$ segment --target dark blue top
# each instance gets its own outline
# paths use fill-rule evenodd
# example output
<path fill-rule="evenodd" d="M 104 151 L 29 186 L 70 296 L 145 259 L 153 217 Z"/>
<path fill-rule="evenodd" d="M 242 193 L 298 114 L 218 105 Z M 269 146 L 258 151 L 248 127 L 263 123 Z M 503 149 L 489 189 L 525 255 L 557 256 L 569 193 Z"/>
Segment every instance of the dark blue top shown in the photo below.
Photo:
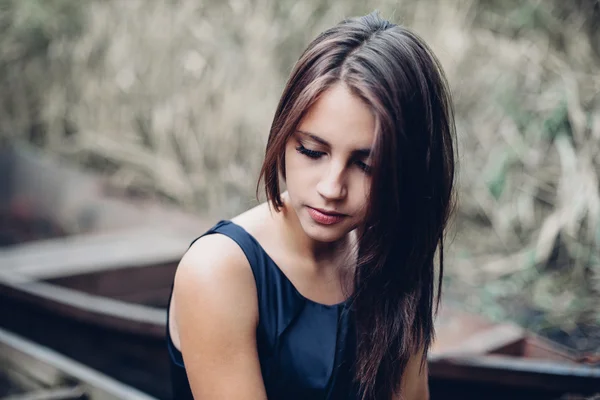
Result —
<path fill-rule="evenodd" d="M 352 379 L 355 350 L 355 332 L 347 302 L 334 305 L 326 305 L 315 302 L 303 296 L 253 237 L 241 227 L 229 221 L 221 221 L 203 235 L 218 233 L 229 237 L 238 244 L 249 261 L 256 283 L 259 312 L 259 320 L 257 328 L 257 345 L 263 379 L 269 400 L 318 399 L 358 399 L 357 391 Z M 170 358 L 173 395 L 175 400 L 193 400 L 181 354 L 174 346 L 167 328 L 167 342 Z"/>

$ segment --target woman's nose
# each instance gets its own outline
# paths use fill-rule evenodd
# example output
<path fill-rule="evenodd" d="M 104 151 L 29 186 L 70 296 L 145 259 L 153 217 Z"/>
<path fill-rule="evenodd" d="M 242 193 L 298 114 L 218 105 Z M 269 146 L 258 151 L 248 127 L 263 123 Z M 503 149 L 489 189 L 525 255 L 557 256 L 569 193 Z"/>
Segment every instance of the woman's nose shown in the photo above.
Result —
<path fill-rule="evenodd" d="M 347 188 L 344 179 L 344 166 L 333 162 L 329 167 L 327 171 L 317 185 L 317 192 L 325 199 L 334 201 L 343 199 L 347 193 Z"/>

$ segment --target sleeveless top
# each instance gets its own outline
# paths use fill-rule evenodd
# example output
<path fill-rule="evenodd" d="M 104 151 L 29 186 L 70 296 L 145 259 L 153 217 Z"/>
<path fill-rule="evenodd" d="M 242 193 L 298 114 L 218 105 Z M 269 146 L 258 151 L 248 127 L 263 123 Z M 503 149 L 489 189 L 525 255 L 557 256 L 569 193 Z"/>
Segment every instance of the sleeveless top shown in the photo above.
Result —
<path fill-rule="evenodd" d="M 202 236 L 216 233 L 225 235 L 235 241 L 247 257 L 255 279 L 258 302 L 259 320 L 256 333 L 258 353 L 263 380 L 269 400 L 320 399 L 358 399 L 358 387 L 354 384 L 355 332 L 348 301 L 334 305 L 324 305 L 308 299 L 301 294 L 255 239 L 241 227 L 230 221 L 220 221 Z M 174 400 L 193 400 L 181 353 L 173 344 L 167 324 L 167 346 L 169 350 L 173 396 Z"/>

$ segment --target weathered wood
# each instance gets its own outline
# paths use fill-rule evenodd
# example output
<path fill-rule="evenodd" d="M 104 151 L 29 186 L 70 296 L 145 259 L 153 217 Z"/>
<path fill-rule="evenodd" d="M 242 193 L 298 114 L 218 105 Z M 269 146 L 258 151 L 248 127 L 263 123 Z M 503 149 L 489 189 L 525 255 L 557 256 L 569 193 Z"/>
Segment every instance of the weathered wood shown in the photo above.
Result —
<path fill-rule="evenodd" d="M 140 299 L 132 302 L 144 305 L 151 305 L 155 304 L 151 297 L 154 292 L 163 291 L 163 298 L 168 298 L 168 293 L 164 293 L 170 289 L 169 282 L 173 281 L 177 265 L 176 261 L 171 263 L 151 265 L 141 268 L 135 266 L 70 276 L 47 280 L 44 282 L 62 287 L 76 290 L 90 294 L 120 300 L 133 296 Z M 149 297 L 145 298 L 143 293 L 147 293 Z"/>
<path fill-rule="evenodd" d="M 521 346 L 521 344 L 526 337 L 526 332 L 521 328 L 513 324 L 505 323 L 503 324 L 493 325 L 487 329 L 479 330 L 474 332 L 464 331 L 462 336 L 462 340 L 458 340 L 451 344 L 439 345 L 434 347 L 431 355 L 440 356 L 444 356 L 467 355 L 471 354 L 478 355 L 501 351 L 503 349 L 514 345 Z M 440 336 L 444 335 L 443 327 L 440 331 Z"/>
<path fill-rule="evenodd" d="M 163 331 L 162 337 L 145 335 L 141 333 L 128 333 L 123 330 L 106 327 L 94 322 L 83 322 L 69 316 L 58 313 L 53 309 L 45 308 L 9 297 L 0 300 L 0 311 L 3 326 L 35 342 L 50 348 L 131 386 L 135 387 L 160 399 L 170 399 L 168 355 Z"/>
<path fill-rule="evenodd" d="M 76 387 L 58 388 L 40 390 L 33 392 L 5 397 L 0 400 L 66 400 L 83 399 L 85 395 L 85 391 L 80 386 L 74 386 Z"/>
<path fill-rule="evenodd" d="M 165 358 L 164 340 L 166 329 L 166 303 L 174 270 L 173 266 L 164 265 L 105 270 L 59 278 L 46 282 L 39 282 L 28 280 L 20 281 L 17 274 L 0 273 L 0 286 L 2 295 L 47 311 L 52 314 L 84 322 L 99 328 L 118 331 L 142 338 L 154 338 L 159 349 L 155 352 Z M 570 380 L 581 382 L 592 378 L 565 375 L 556 381 L 550 373 L 539 374 L 537 370 L 542 364 L 522 358 L 530 356 L 562 361 L 557 364 L 558 368 L 574 361 L 576 357 L 552 346 L 550 342 L 539 341 L 516 326 L 509 324 L 494 324 L 481 317 L 465 313 L 445 306 L 436 322 L 438 339 L 430 355 L 431 377 L 502 384 L 509 379 L 515 387 L 537 388 L 570 388 Z M 475 368 L 473 360 L 465 355 L 490 357 L 494 353 L 515 356 L 506 358 L 502 364 L 479 362 Z M 153 308 L 143 304 L 150 301 L 159 306 Z M 90 282 L 102 282 L 99 286 L 93 287 Z M 149 355 L 142 352 L 138 354 L 143 359 Z M 138 288 L 127 293 L 128 286 Z M 509 360 L 514 360 L 517 366 L 513 367 Z M 96 293 L 86 293 L 80 289 Z M 149 359 L 147 363 L 157 362 Z M 518 377 L 529 377 L 524 380 Z M 115 283 L 115 288 L 109 289 Z"/>
<path fill-rule="evenodd" d="M 47 387 L 51 388 L 20 398 L 27 399 L 79 398 L 77 397 L 51 397 L 58 394 L 61 390 L 68 390 L 63 395 L 72 395 L 79 391 L 83 391 L 89 400 L 154 400 L 152 397 L 112 379 L 86 366 L 48 349 L 35 344 L 0 328 L 0 367 L 9 370 L 18 370 L 33 377 L 32 379 L 40 382 L 40 388 Z M 61 388 L 65 382 L 74 382 L 74 388 Z"/>
<path fill-rule="evenodd" d="M 118 269 L 129 266 L 134 267 L 142 267 L 164 263 L 172 263 L 180 259 L 193 238 L 192 234 L 168 228 L 148 227 L 144 227 L 108 233 L 90 234 L 29 243 L 16 246 L 0 251 L 0 271 L 13 273 L 38 280 L 56 278 L 85 273 Z"/>
<path fill-rule="evenodd" d="M 541 359 L 563 363 L 565 362 L 570 363 L 580 363 L 581 355 L 577 354 L 571 350 L 559 344 L 529 333 L 528 339 L 523 344 L 520 355 L 529 358 Z M 504 354 L 510 355 L 510 353 L 506 352 Z"/>
<path fill-rule="evenodd" d="M 488 354 L 489 355 L 479 355 L 435 357 L 429 361 L 429 371 L 432 376 L 448 379 L 482 383 L 496 383 L 500 381 L 503 385 L 527 389 L 538 388 L 546 390 L 566 391 L 590 393 L 600 387 L 600 368 L 585 365 L 563 364 L 550 361 Z"/>
<path fill-rule="evenodd" d="M 58 315 L 63 315 L 76 320 L 133 334 L 163 338 L 165 330 L 166 310 L 158 308 L 129 303 L 100 296 L 95 296 L 79 291 L 41 282 L 18 282 L 0 273 L 0 290 L 2 295 L 44 309 L 50 310 Z"/>
<path fill-rule="evenodd" d="M 501 385 L 525 390 L 529 389 L 551 391 L 577 391 L 590 392 L 596 388 L 600 388 L 600 368 L 577 363 L 578 356 L 562 346 L 534 335 L 511 323 L 493 324 L 482 317 L 460 311 L 447 306 L 442 308 L 437 324 L 437 334 L 438 340 L 432 347 L 429 357 L 429 368 L 430 376 L 439 379 L 477 383 L 487 385 Z"/>

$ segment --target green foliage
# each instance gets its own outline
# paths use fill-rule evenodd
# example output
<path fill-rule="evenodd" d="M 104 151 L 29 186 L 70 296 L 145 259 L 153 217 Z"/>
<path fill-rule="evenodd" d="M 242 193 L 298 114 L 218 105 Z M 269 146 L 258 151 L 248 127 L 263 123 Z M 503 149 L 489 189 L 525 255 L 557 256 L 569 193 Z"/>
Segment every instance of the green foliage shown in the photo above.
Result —
<path fill-rule="evenodd" d="M 569 121 L 568 111 L 567 107 L 566 100 L 563 99 L 560 103 L 552 112 L 543 122 L 543 130 L 545 137 L 549 140 L 553 140 L 559 135 L 565 135 L 572 136 L 571 127 Z"/>
<path fill-rule="evenodd" d="M 500 198 L 505 188 L 507 179 L 507 175 L 511 166 L 515 159 L 514 154 L 509 148 L 502 148 L 494 151 L 491 157 L 492 159 L 489 170 L 485 173 L 487 185 L 492 196 L 497 200 Z"/>

